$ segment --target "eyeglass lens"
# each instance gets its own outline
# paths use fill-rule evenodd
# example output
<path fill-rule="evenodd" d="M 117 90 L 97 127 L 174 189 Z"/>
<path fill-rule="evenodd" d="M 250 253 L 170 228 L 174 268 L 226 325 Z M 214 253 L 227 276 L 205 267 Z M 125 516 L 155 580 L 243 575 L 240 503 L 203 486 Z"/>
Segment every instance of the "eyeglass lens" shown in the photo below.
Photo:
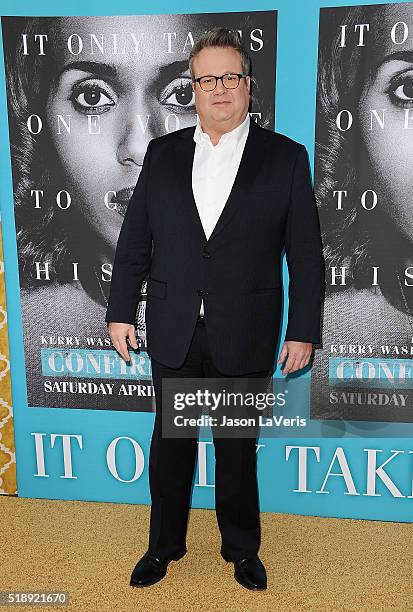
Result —
<path fill-rule="evenodd" d="M 216 88 L 217 81 L 217 77 L 211 76 L 206 76 L 200 80 L 200 84 L 202 88 L 206 91 L 210 91 Z M 238 75 L 232 74 L 223 75 L 222 80 L 224 86 L 229 89 L 237 87 L 239 83 L 239 79 Z"/>

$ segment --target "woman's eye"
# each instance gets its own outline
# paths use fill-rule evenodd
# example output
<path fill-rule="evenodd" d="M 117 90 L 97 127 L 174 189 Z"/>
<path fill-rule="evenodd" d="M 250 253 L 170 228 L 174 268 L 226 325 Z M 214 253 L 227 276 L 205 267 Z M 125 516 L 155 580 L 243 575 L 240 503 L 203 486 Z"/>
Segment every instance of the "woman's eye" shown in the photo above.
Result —
<path fill-rule="evenodd" d="M 390 95 L 393 101 L 397 104 L 403 105 L 403 107 L 407 103 L 413 103 L 413 74 L 412 76 L 406 77 L 398 81 L 398 83 L 389 90 Z"/>
<path fill-rule="evenodd" d="M 173 106 L 184 109 L 191 108 L 194 106 L 194 92 L 193 92 L 190 79 L 175 79 L 162 91 L 161 98 L 161 103 L 167 105 Z"/>
<path fill-rule="evenodd" d="M 94 111 L 98 110 L 102 110 L 110 106 L 114 106 L 114 102 L 102 88 L 101 86 L 94 84 L 83 85 L 76 88 L 71 97 L 71 100 L 82 110 L 86 110 L 93 109 Z"/>

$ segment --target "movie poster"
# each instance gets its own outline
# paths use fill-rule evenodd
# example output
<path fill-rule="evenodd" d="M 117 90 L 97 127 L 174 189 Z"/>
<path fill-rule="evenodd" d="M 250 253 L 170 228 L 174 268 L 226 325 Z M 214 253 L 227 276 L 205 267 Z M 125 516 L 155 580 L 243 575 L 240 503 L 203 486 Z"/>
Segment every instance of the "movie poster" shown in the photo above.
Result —
<path fill-rule="evenodd" d="M 194 43 L 205 30 L 218 25 L 238 30 L 252 59 L 252 93 L 251 116 L 263 127 L 274 129 L 276 11 L 172 15 L 39 17 L 2 17 L 14 199 L 28 402 L 29 407 L 72 408 L 148 411 L 155 409 L 150 361 L 146 352 L 144 283 L 135 321 L 140 353 L 131 351 L 132 365 L 128 367 L 110 343 L 105 317 L 116 243 L 129 200 L 138 179 L 147 145 L 152 138 L 196 124 L 196 113 L 188 65 L 189 53 Z"/>
<path fill-rule="evenodd" d="M 326 295 L 323 317 L 323 348 L 316 350 L 311 375 L 311 413 L 313 418 L 402 423 L 413 422 L 413 105 L 413 2 L 324 9 L 320 10 L 315 173 L 315 189 L 321 224 L 326 265 Z"/>

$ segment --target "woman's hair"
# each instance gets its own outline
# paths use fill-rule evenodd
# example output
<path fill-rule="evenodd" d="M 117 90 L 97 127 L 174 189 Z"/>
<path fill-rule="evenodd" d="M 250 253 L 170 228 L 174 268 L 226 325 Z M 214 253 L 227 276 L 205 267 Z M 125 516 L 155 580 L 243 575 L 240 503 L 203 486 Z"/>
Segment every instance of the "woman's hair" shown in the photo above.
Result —
<path fill-rule="evenodd" d="M 347 25 L 347 38 L 354 40 L 354 25 L 377 20 L 379 8 L 366 6 L 348 8 L 344 14 L 343 9 L 328 9 L 329 14 L 322 12 L 318 62 L 316 164 L 315 169 L 316 199 L 323 219 L 322 230 L 326 268 L 336 267 L 347 266 L 347 286 L 337 285 L 330 287 L 330 291 L 346 290 L 351 283 L 356 289 L 371 285 L 371 267 L 378 264 L 374 257 L 375 242 L 374 227 L 380 221 L 362 207 L 360 202 L 362 191 L 373 188 L 374 178 L 360 131 L 356 114 L 363 87 L 372 78 L 368 48 L 349 42 L 344 47 L 340 47 L 341 25 Z M 344 109 L 349 110 L 353 117 L 353 124 L 348 131 L 339 131 L 336 122 L 338 113 Z M 347 190 L 347 197 L 343 199 L 343 210 L 337 213 L 330 211 L 337 201 L 333 196 L 333 190 Z M 378 35 L 370 26 L 369 43 Z"/>
<path fill-rule="evenodd" d="M 20 287 L 30 286 L 35 282 L 33 261 L 48 262 L 51 277 L 63 281 L 64 263 L 68 252 L 67 237 L 64 224 L 57 222 L 58 210 L 54 203 L 55 192 L 54 186 L 59 183 L 59 168 L 51 166 L 52 160 L 57 158 L 50 154 L 50 142 L 44 120 L 46 104 L 50 86 L 50 73 L 55 60 L 53 47 L 50 43 L 57 25 L 57 18 L 11 17 L 4 19 L 8 27 L 3 26 L 3 40 L 9 113 L 9 129 L 13 170 L 14 207 L 19 258 Z M 48 48 L 53 50 L 43 55 L 36 53 L 23 54 L 22 35 L 26 33 L 28 42 L 39 32 L 48 36 Z M 43 123 L 39 134 L 31 134 L 27 128 L 29 115 L 38 115 Z M 32 190 L 42 190 L 43 194 L 40 200 L 41 209 L 34 214 Z"/>
<path fill-rule="evenodd" d="M 51 76 L 55 71 L 60 22 L 60 17 L 3 17 L 3 41 L 9 114 L 9 129 L 11 149 L 16 230 L 21 288 L 37 287 L 43 282 L 36 279 L 34 262 L 48 263 L 50 278 L 61 283 L 72 281 L 71 253 L 70 244 L 75 238 L 71 229 L 76 223 L 65 223 L 65 213 L 55 204 L 56 193 L 65 187 L 65 173 L 56 155 L 51 151 L 52 139 L 44 118 L 51 85 Z M 48 36 L 46 54 L 31 53 L 23 54 L 22 38 L 25 33 L 28 41 L 33 41 L 35 35 L 41 33 Z M 31 134 L 27 128 L 29 115 L 38 115 L 42 121 L 42 130 L 37 134 Z M 263 104 L 263 97 L 257 85 L 257 91 L 251 98 L 260 109 Z M 34 197 L 31 190 L 41 190 L 40 209 L 34 210 Z M 269 112 L 262 119 L 263 126 L 270 123 Z M 246 28 L 251 20 L 243 18 L 243 24 Z"/>

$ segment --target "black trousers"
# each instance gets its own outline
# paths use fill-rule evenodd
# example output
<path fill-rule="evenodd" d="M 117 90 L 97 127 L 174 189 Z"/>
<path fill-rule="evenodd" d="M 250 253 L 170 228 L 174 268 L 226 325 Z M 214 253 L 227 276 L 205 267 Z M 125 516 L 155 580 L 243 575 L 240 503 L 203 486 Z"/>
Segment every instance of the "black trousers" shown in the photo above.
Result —
<path fill-rule="evenodd" d="M 162 436 L 162 379 L 176 377 L 201 378 L 226 376 L 217 370 L 212 363 L 204 320 L 199 317 L 185 362 L 180 368 L 171 368 L 152 359 L 152 374 L 156 403 L 156 414 L 150 449 L 149 468 L 149 482 L 152 501 L 148 552 L 158 557 L 169 559 L 186 549 L 186 536 L 191 494 L 197 451 L 197 438 L 170 438 Z M 234 561 L 258 553 L 261 535 L 257 478 L 257 465 L 256 442 L 260 432 L 257 428 L 257 436 L 250 438 L 227 438 L 214 436 L 215 464 L 215 509 L 222 542 L 220 553 Z M 261 371 L 243 375 L 269 379 L 273 371 Z"/>

